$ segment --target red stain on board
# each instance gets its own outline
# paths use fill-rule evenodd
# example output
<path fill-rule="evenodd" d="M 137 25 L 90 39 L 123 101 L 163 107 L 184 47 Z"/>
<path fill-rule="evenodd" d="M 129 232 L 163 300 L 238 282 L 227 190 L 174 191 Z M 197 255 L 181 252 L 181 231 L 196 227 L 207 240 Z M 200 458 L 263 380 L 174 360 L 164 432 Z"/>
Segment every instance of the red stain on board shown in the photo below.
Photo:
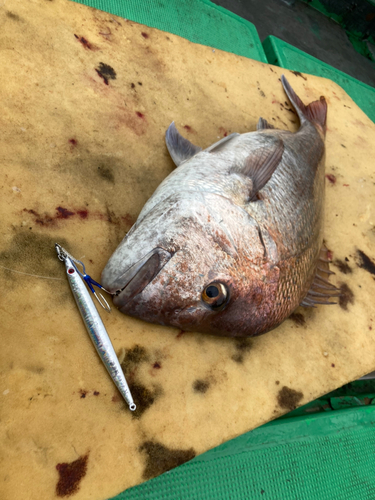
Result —
<path fill-rule="evenodd" d="M 46 214 L 42 216 L 37 212 L 34 210 L 25 208 L 23 211 L 32 215 L 35 217 L 35 223 L 39 224 L 40 225 L 53 225 L 55 221 L 54 222 L 54 218 Z"/>
<path fill-rule="evenodd" d="M 89 454 L 87 454 L 80 457 L 76 460 L 72 462 L 68 463 L 57 463 L 56 468 L 59 474 L 59 480 L 56 486 L 56 495 L 59 497 L 63 497 L 70 496 L 76 493 L 79 489 L 79 485 L 82 478 L 86 475 L 88 458 Z"/>
<path fill-rule="evenodd" d="M 327 250 L 327 259 L 330 261 L 332 261 L 333 256 L 333 252 L 329 250 Z"/>
<path fill-rule="evenodd" d="M 144 114 L 138 111 L 137 110 L 136 115 L 140 118 L 144 118 Z"/>
<path fill-rule="evenodd" d="M 159 362 L 155 362 L 153 365 L 154 370 L 155 369 L 159 369 L 161 368 L 161 364 Z"/>
<path fill-rule="evenodd" d="M 343 184 L 344 187 L 349 187 L 349 184 Z"/>
<path fill-rule="evenodd" d="M 102 74 L 99 70 L 95 68 L 95 70 L 97 73 L 103 80 L 106 85 L 109 85 L 108 78 Z"/>
<path fill-rule="evenodd" d="M 56 217 L 57 218 L 67 219 L 70 217 L 75 215 L 75 213 L 65 208 L 58 206 L 60 207 L 56 207 L 56 212 L 57 210 L 58 214 Z"/>
<path fill-rule="evenodd" d="M 121 218 L 129 227 L 133 226 L 136 221 L 136 219 L 129 214 L 124 215 L 126 216 L 121 216 Z"/>
<path fill-rule="evenodd" d="M 101 393 L 98 391 L 94 391 L 93 394 L 95 396 L 97 396 Z"/>
<path fill-rule="evenodd" d="M 93 50 L 93 46 L 92 45 L 86 38 L 77 36 L 78 35 L 74 34 L 75 38 L 81 43 L 84 48 L 89 50 Z"/>
<path fill-rule="evenodd" d="M 70 145 L 71 143 L 72 148 L 76 146 L 77 144 L 77 140 L 73 138 L 72 138 L 70 139 L 69 140 Z"/>
<path fill-rule="evenodd" d="M 331 174 L 326 174 L 325 176 L 329 181 L 330 183 L 334 184 L 336 183 L 336 179 L 335 175 Z"/>
<path fill-rule="evenodd" d="M 86 209 L 82 210 L 77 210 L 76 212 L 78 216 L 82 219 L 87 219 L 88 215 L 88 210 L 84 210 Z"/>
<path fill-rule="evenodd" d="M 143 32 L 141 32 L 142 37 L 145 37 L 143 38 L 148 39 L 149 37 L 149 35 L 147 33 Z"/>
<path fill-rule="evenodd" d="M 60 221 L 67 220 L 77 217 L 82 220 L 90 219 L 91 220 L 100 220 L 129 229 L 135 223 L 135 219 L 132 215 L 128 214 L 118 216 L 111 212 L 104 213 L 100 212 L 89 212 L 89 210 L 85 208 L 73 209 L 69 209 L 60 206 L 56 208 L 56 212 L 53 216 L 47 213 L 41 214 L 36 211 L 36 210 L 24 208 L 22 211 L 32 215 L 35 219 L 35 223 L 42 226 L 49 227 L 56 226 Z"/>
<path fill-rule="evenodd" d="M 192 127 L 188 125 L 184 125 L 184 126 L 183 128 L 189 132 L 193 132 L 193 131 Z"/>
<path fill-rule="evenodd" d="M 112 402 L 116 403 L 121 401 L 122 398 L 117 394 L 115 394 L 112 398 L 112 400 L 111 398 Z"/>
<path fill-rule="evenodd" d="M 223 134 L 223 137 L 227 137 L 228 133 L 225 128 L 221 127 L 219 127 L 219 132 L 222 136 Z"/>
<path fill-rule="evenodd" d="M 80 394 L 80 398 L 82 399 L 86 398 L 86 396 L 88 392 L 87 390 L 80 389 L 79 394 Z"/>
<path fill-rule="evenodd" d="M 182 336 L 185 332 L 185 331 L 181 329 L 177 335 L 176 338 L 177 339 L 181 338 Z"/>

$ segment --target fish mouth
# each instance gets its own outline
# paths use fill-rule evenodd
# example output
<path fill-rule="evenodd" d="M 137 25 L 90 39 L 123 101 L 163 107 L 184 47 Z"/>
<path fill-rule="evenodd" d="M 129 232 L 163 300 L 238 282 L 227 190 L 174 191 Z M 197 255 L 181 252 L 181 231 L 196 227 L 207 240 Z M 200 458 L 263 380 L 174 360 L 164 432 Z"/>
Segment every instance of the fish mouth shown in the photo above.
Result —
<path fill-rule="evenodd" d="M 113 303 L 120 309 L 122 308 L 137 295 L 151 282 L 170 259 L 172 255 L 171 253 L 161 248 L 157 247 L 147 254 L 145 256 L 130 267 L 111 284 L 110 289 L 111 293 L 114 294 Z"/>

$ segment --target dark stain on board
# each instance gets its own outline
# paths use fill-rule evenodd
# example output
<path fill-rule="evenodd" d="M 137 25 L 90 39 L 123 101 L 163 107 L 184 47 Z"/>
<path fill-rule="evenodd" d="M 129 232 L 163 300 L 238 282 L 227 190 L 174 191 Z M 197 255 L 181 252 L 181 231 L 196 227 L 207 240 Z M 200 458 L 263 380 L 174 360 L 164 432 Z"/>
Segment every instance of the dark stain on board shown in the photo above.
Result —
<path fill-rule="evenodd" d="M 341 283 L 340 289 L 339 304 L 342 309 L 346 311 L 348 310 L 348 304 L 354 304 L 354 294 L 347 284 L 343 283 L 342 285 Z"/>
<path fill-rule="evenodd" d="M 81 481 L 86 474 L 87 470 L 87 465 L 88 459 L 89 453 L 80 457 L 76 460 L 72 462 L 68 463 L 57 463 L 56 468 L 59 474 L 59 478 L 58 482 L 56 486 L 56 495 L 59 497 L 65 497 L 70 496 L 74 494 L 79 490 L 79 486 Z"/>
<path fill-rule="evenodd" d="M 82 399 L 86 398 L 86 396 L 88 392 L 87 390 L 80 389 L 79 394 L 80 394 L 80 398 Z"/>
<path fill-rule="evenodd" d="M 369 257 L 361 250 L 358 249 L 357 252 L 358 261 L 357 264 L 359 267 L 364 269 L 373 275 L 375 275 L 375 262 Z"/>
<path fill-rule="evenodd" d="M 92 45 L 87 39 L 82 36 L 81 37 L 75 34 L 74 33 L 75 38 L 81 43 L 84 48 L 89 50 L 93 50 L 93 46 Z"/>
<path fill-rule="evenodd" d="M 141 32 L 142 37 L 146 39 L 150 38 L 149 37 L 149 35 L 145 32 Z"/>
<path fill-rule="evenodd" d="M 304 79 L 306 82 L 307 80 L 307 78 L 299 72 L 297 71 L 291 71 L 291 73 L 298 77 L 300 77 Z"/>
<path fill-rule="evenodd" d="M 149 361 L 149 356 L 147 352 L 146 348 L 138 344 L 135 345 L 135 346 L 130 349 L 127 349 L 126 352 L 122 365 L 124 365 L 124 367 L 129 366 L 129 364 L 140 364 L 140 363 Z"/>
<path fill-rule="evenodd" d="M 343 261 L 339 259 L 335 259 L 333 262 L 333 265 L 337 267 L 343 274 L 351 274 L 352 272 L 352 270 L 348 263 Z"/>
<path fill-rule="evenodd" d="M 294 323 L 300 326 L 304 326 L 306 322 L 304 315 L 301 313 L 297 313 L 295 312 L 290 315 L 288 319 L 292 320 Z"/>
<path fill-rule="evenodd" d="M 265 93 L 261 90 L 259 81 L 257 81 L 257 89 L 259 93 L 262 96 L 260 97 L 265 97 Z"/>
<path fill-rule="evenodd" d="M 303 397 L 303 393 L 287 387 L 288 386 L 283 386 L 279 391 L 277 397 L 277 401 L 280 407 L 286 409 L 290 411 L 294 410 Z"/>
<path fill-rule="evenodd" d="M 98 175 L 103 179 L 110 183 L 114 184 L 115 182 L 115 180 L 113 172 L 111 168 L 104 166 L 106 165 L 102 165 L 97 167 L 98 169 Z"/>
<path fill-rule="evenodd" d="M 150 356 L 145 347 L 137 344 L 131 348 L 127 349 L 123 360 L 121 366 L 126 378 L 135 403 L 137 408 L 132 414 L 132 419 L 139 419 L 148 408 L 153 405 L 157 398 L 163 394 L 162 386 L 158 385 L 152 385 L 151 387 L 147 387 L 139 380 L 137 375 L 139 365 L 150 361 Z M 160 369 L 161 367 L 160 363 L 155 363 Z"/>
<path fill-rule="evenodd" d="M 193 448 L 185 449 L 187 450 L 169 448 L 158 442 L 149 440 L 144 442 L 139 448 L 139 451 L 146 454 L 146 465 L 143 474 L 143 479 L 150 479 L 170 470 L 192 459 L 197 455 Z"/>
<path fill-rule="evenodd" d="M 7 249 L 0 252 L 0 265 L 16 271 L 55 278 L 61 275 L 62 268 L 60 263 L 56 257 L 55 244 L 56 237 L 42 234 L 22 228 L 23 229 L 17 229 Z M 7 270 L 2 270 L 7 279 L 13 280 L 19 279 L 24 281 L 27 277 Z M 63 238 L 59 236 L 59 243 L 70 252 L 70 244 Z M 46 279 L 45 281 L 58 290 L 60 281 Z"/>
<path fill-rule="evenodd" d="M 115 70 L 109 65 L 102 62 L 100 62 L 98 68 L 95 68 L 95 70 L 99 76 L 103 79 L 104 83 L 107 85 L 109 84 L 109 80 L 115 80 L 117 75 L 116 74 Z"/>
<path fill-rule="evenodd" d="M 21 19 L 18 15 L 13 13 L 14 12 L 8 11 L 7 10 L 6 15 L 9 19 L 11 19 L 15 21 L 21 21 Z"/>
<path fill-rule="evenodd" d="M 198 379 L 196 380 L 195 380 L 193 384 L 193 388 L 194 392 L 201 393 L 206 393 L 210 386 L 210 382 L 206 380 Z"/>
<path fill-rule="evenodd" d="M 237 363 L 243 363 L 245 357 L 252 347 L 252 340 L 248 338 L 243 337 L 234 340 L 234 345 L 236 352 L 231 357 L 231 359 Z"/>
<path fill-rule="evenodd" d="M 152 406 L 155 401 L 163 392 L 160 385 L 155 386 L 151 389 L 147 388 L 144 384 L 135 381 L 129 380 L 128 383 L 130 391 L 133 397 L 134 401 L 136 405 L 136 410 L 131 413 L 132 419 L 139 419 L 148 408 Z"/>

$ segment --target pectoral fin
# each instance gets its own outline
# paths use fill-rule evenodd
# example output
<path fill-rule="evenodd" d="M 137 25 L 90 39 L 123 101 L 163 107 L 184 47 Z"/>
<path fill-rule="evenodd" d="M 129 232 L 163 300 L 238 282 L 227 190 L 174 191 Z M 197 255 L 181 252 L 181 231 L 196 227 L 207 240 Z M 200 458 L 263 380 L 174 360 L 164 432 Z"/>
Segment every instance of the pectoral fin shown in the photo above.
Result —
<path fill-rule="evenodd" d="M 254 151 L 247 159 L 244 167 L 240 172 L 250 177 L 253 183 L 253 187 L 250 194 L 250 201 L 254 201 L 259 190 L 263 188 L 269 180 L 281 161 L 284 150 L 284 145 L 282 139 L 276 139 L 272 144 L 268 143 Z"/>
<path fill-rule="evenodd" d="M 177 129 L 174 122 L 172 122 L 166 132 L 166 136 L 165 137 L 167 148 L 176 166 L 178 166 L 182 163 L 186 161 L 194 156 L 203 149 L 194 145 L 180 134 Z"/>
<path fill-rule="evenodd" d="M 257 130 L 260 131 L 258 130 L 270 129 L 274 129 L 275 127 L 271 124 L 267 122 L 267 120 L 261 117 L 260 117 L 257 124 Z"/>

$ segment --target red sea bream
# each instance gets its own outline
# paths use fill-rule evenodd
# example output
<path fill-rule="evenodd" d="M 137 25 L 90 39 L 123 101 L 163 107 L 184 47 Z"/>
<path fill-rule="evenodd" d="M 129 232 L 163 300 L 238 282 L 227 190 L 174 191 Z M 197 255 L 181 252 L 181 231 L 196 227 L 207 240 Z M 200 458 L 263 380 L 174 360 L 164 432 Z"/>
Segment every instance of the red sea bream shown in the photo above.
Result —
<path fill-rule="evenodd" d="M 173 122 L 166 133 L 167 147 L 177 167 L 161 184 L 143 208 L 136 222 L 111 257 L 102 274 L 102 285 L 114 295 L 114 303 L 122 312 L 150 322 L 173 326 L 186 330 L 233 337 L 260 335 L 276 327 L 300 305 L 313 306 L 330 302 L 330 296 L 337 296 L 337 289 L 328 282 L 329 271 L 323 243 L 323 231 L 325 188 L 325 139 L 327 106 L 324 98 L 305 106 L 283 76 L 284 89 L 300 120 L 300 129 L 295 133 L 275 129 L 260 117 L 256 131 L 242 134 L 234 133 L 204 150 L 192 144 L 180 135 Z"/>

